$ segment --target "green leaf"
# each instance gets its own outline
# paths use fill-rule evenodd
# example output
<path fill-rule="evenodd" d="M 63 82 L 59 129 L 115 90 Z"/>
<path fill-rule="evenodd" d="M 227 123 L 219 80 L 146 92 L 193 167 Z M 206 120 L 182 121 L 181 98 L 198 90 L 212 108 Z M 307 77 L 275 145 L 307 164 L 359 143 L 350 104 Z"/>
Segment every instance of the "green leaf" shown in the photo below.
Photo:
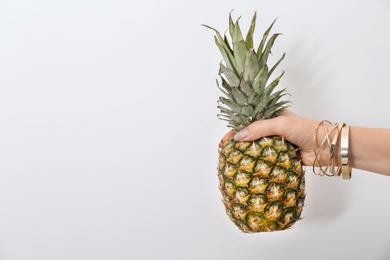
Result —
<path fill-rule="evenodd" d="M 240 113 L 243 114 L 243 115 L 248 117 L 252 115 L 254 111 L 254 108 L 250 105 L 246 105 L 242 106 Z"/>
<path fill-rule="evenodd" d="M 268 96 L 271 95 L 271 94 L 277 85 L 278 85 L 281 78 L 284 74 L 284 71 L 283 71 L 280 76 L 279 76 L 272 81 L 266 88 L 264 93 Z"/>
<path fill-rule="evenodd" d="M 258 73 L 259 73 L 260 69 L 257 59 L 257 56 L 253 49 L 247 51 L 244 68 L 243 75 L 244 80 L 248 81 L 246 82 L 250 82 L 254 81 L 255 78 Z"/>
<path fill-rule="evenodd" d="M 249 97 L 248 95 L 248 99 L 247 103 L 250 104 L 258 104 L 260 101 L 260 95 L 258 93 L 254 92 L 252 92 L 252 93 Z"/>
<path fill-rule="evenodd" d="M 285 52 L 273 67 L 272 67 L 268 74 L 268 76 L 269 78 L 275 69 L 285 57 Z"/>
<path fill-rule="evenodd" d="M 256 92 L 256 93 L 261 94 L 264 90 L 265 87 L 268 80 L 268 66 L 266 65 L 264 65 L 255 77 L 253 81 L 253 87 Z"/>
<path fill-rule="evenodd" d="M 232 87 L 238 87 L 240 83 L 240 79 L 238 75 L 232 70 L 225 66 L 221 63 L 220 64 L 220 75 L 222 74 L 226 76 L 226 77 L 229 81 Z"/>
<path fill-rule="evenodd" d="M 248 49 L 252 49 L 254 48 L 253 37 L 255 29 L 256 22 L 257 18 L 257 12 L 255 12 L 252 19 L 250 27 L 247 33 L 246 39 L 245 41 Z"/>
<path fill-rule="evenodd" d="M 262 66 L 266 64 L 273 45 L 276 39 L 280 34 L 274 34 L 268 41 L 259 61 L 259 66 Z"/>
<path fill-rule="evenodd" d="M 231 88 L 227 81 L 223 78 L 222 79 L 222 88 L 220 85 L 217 79 L 216 82 L 217 86 L 223 94 L 231 99 L 232 99 L 232 97 L 230 93 L 231 93 Z"/>
<path fill-rule="evenodd" d="M 231 36 L 233 44 L 237 42 L 243 41 L 243 38 L 241 30 L 239 25 L 239 21 L 240 17 L 236 20 L 236 23 L 234 23 L 230 12 L 229 17 L 229 32 Z"/>
<path fill-rule="evenodd" d="M 225 105 L 229 108 L 230 108 L 230 110 L 238 113 L 241 109 L 241 106 L 236 103 L 233 101 L 229 99 L 223 97 L 219 97 L 221 98 L 219 99 L 221 103 Z"/>
<path fill-rule="evenodd" d="M 234 57 L 235 61 L 235 70 L 236 68 L 238 74 L 240 75 L 243 73 L 245 61 L 246 59 L 247 50 L 248 50 L 245 42 L 243 38 L 241 30 L 239 24 L 239 19 L 237 19 L 235 23 L 233 21 L 230 13 L 229 18 L 229 31 L 231 36 L 233 48 Z"/>
<path fill-rule="evenodd" d="M 247 101 L 248 97 L 242 92 L 237 88 L 233 87 L 232 90 L 232 95 L 236 103 L 241 106 L 247 103 Z"/>
<path fill-rule="evenodd" d="M 227 67 L 234 69 L 235 66 L 234 61 L 233 51 L 230 47 L 226 40 L 226 36 L 225 38 L 225 40 L 217 30 L 207 25 L 202 25 L 205 27 L 214 31 L 216 34 L 214 38 L 215 38 L 215 42 L 219 49 L 224 61 L 225 61 Z"/>
<path fill-rule="evenodd" d="M 233 43 L 234 56 L 237 73 L 240 75 L 243 74 L 245 66 L 246 59 L 247 53 L 248 50 L 247 50 L 245 42 L 242 39 L 242 41 L 235 43 Z"/>
<path fill-rule="evenodd" d="M 243 79 L 242 79 L 239 85 L 239 87 L 240 91 L 241 91 L 248 97 L 252 96 L 252 95 L 256 94 L 248 83 Z"/>
<path fill-rule="evenodd" d="M 258 56 L 258 60 L 261 60 L 262 52 L 263 54 L 263 49 L 268 37 L 269 33 L 271 30 L 273 26 L 276 21 L 276 19 L 275 19 L 263 35 L 262 39 L 258 47 L 257 52 Z"/>

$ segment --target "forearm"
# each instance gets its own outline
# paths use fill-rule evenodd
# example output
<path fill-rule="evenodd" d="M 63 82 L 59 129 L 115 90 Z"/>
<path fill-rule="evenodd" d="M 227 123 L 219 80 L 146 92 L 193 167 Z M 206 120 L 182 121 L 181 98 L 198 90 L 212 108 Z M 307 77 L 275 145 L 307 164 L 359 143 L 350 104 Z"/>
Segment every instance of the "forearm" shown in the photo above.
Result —
<path fill-rule="evenodd" d="M 349 159 L 350 165 L 354 168 L 386 175 L 390 176 L 390 129 L 378 129 L 352 126 L 350 128 L 349 145 Z"/>

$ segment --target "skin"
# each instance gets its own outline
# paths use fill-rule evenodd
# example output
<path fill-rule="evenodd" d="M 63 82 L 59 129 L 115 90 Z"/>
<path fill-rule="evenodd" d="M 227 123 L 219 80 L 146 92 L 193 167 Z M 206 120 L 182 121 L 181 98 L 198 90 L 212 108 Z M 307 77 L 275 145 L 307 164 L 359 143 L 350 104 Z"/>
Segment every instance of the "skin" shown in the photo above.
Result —
<path fill-rule="evenodd" d="M 219 145 L 222 146 L 225 140 L 233 137 L 236 141 L 253 141 L 263 136 L 278 135 L 283 137 L 290 142 L 300 147 L 303 164 L 307 166 L 313 166 L 315 157 L 314 152 L 314 132 L 320 121 L 309 119 L 299 116 L 286 109 L 279 117 L 266 120 L 256 121 L 244 129 L 237 133 L 233 131 L 228 132 L 222 139 Z M 349 151 L 348 155 L 349 161 L 349 165 L 353 168 L 385 175 L 390 177 L 390 129 L 371 128 L 355 126 L 350 126 L 349 141 Z M 327 165 L 330 157 L 330 153 L 327 147 L 320 154 L 319 163 L 323 166 Z M 335 151 L 335 162 L 336 166 L 340 166 L 340 138 L 338 138 Z M 318 140 L 323 140 L 326 135 L 323 127 L 319 127 L 317 136 Z M 331 125 L 325 125 L 329 133 L 335 127 Z M 333 140 L 335 132 L 330 135 L 330 140 Z"/>

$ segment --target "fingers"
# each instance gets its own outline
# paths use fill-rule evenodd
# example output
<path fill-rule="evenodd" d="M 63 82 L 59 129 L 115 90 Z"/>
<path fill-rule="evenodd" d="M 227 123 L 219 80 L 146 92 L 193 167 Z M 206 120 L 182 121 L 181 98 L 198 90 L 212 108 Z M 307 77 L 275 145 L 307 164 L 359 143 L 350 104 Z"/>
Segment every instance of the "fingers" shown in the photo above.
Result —
<path fill-rule="evenodd" d="M 289 130 L 294 124 L 290 121 L 299 120 L 300 116 L 296 114 L 291 111 L 287 109 L 281 112 L 280 116 L 270 119 L 256 121 L 251 124 L 245 128 L 238 132 L 232 131 L 228 132 L 220 141 L 219 147 L 221 147 L 227 139 L 234 137 L 235 141 L 253 141 L 265 136 L 278 135 L 285 137 L 286 134 L 289 133 Z"/>
<path fill-rule="evenodd" d="M 224 135 L 219 144 L 219 147 L 222 147 L 225 141 L 229 139 L 230 138 L 232 138 L 235 134 L 236 133 L 232 130 L 230 131 Z"/>
<path fill-rule="evenodd" d="M 282 125 L 281 121 L 284 120 L 285 116 L 279 116 L 279 117 L 271 119 L 257 121 L 251 124 L 242 130 L 235 134 L 234 139 L 238 141 L 253 141 L 265 136 L 276 135 L 282 135 L 281 130 L 279 126 Z"/>

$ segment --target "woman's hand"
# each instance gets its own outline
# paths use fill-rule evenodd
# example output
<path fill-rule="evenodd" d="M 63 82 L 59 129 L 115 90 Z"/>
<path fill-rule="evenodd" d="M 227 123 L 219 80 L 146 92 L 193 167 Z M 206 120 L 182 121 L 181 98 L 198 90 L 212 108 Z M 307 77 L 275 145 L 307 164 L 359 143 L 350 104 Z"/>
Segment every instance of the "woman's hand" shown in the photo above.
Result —
<path fill-rule="evenodd" d="M 284 110 L 279 117 L 269 119 L 256 121 L 237 133 L 233 131 L 228 132 L 221 140 L 219 146 L 221 147 L 226 140 L 233 137 L 237 141 L 253 141 L 265 136 L 277 135 L 281 136 L 290 142 L 296 145 L 300 148 L 303 165 L 313 165 L 315 156 L 314 153 L 314 131 L 319 122 L 301 117 L 288 110 Z M 326 158 L 321 159 L 321 163 L 327 164 Z"/>

